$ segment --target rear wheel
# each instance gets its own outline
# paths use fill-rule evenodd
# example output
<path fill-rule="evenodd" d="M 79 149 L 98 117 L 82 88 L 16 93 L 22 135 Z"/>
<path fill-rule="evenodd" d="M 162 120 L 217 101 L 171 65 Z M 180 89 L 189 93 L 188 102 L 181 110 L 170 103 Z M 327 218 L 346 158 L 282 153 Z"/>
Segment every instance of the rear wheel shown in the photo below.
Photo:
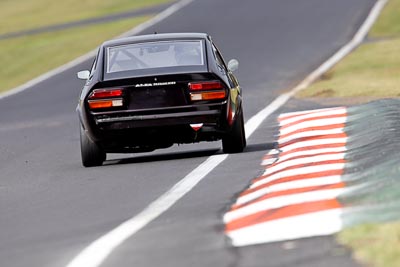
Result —
<path fill-rule="evenodd" d="M 244 125 L 243 112 L 244 111 L 240 110 L 240 113 L 235 121 L 231 130 L 231 131 L 224 136 L 222 140 L 223 152 L 226 153 L 239 153 L 243 151 L 246 146 L 246 141 Z"/>
<path fill-rule="evenodd" d="M 100 166 L 102 165 L 106 158 L 106 154 L 99 145 L 90 140 L 81 126 L 80 129 L 80 137 L 81 153 L 81 157 L 83 166 L 87 167 Z"/>

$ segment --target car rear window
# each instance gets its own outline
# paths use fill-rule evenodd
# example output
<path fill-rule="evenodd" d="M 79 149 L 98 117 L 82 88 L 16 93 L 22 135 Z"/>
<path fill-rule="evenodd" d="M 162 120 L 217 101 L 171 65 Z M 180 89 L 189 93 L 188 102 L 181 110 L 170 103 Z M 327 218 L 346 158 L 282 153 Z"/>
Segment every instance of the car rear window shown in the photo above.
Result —
<path fill-rule="evenodd" d="M 106 72 L 111 74 L 112 73 L 159 68 L 169 67 L 192 66 L 199 66 L 204 65 L 204 53 L 203 42 L 200 40 L 184 40 L 182 41 L 171 41 L 153 42 L 141 43 L 109 47 L 107 49 Z"/>

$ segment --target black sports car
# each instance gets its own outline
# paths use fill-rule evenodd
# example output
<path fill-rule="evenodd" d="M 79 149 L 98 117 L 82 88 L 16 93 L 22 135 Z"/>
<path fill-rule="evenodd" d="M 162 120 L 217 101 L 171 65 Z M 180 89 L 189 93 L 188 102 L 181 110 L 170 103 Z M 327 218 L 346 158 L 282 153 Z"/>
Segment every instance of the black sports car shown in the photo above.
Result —
<path fill-rule="evenodd" d="M 231 60 L 227 65 L 209 35 L 200 33 L 179 33 L 175 34 L 158 34 L 138 36 L 108 41 L 102 44 L 94 61 L 91 71 L 80 71 L 77 77 L 88 80 L 82 90 L 77 108 L 81 127 L 81 152 L 83 165 L 87 167 L 100 165 L 106 160 L 106 153 L 146 152 L 161 148 L 166 148 L 176 144 L 222 140 L 223 152 L 228 153 L 242 152 L 246 144 L 243 115 L 241 89 L 236 78 L 232 73 L 238 66 L 237 60 Z"/>

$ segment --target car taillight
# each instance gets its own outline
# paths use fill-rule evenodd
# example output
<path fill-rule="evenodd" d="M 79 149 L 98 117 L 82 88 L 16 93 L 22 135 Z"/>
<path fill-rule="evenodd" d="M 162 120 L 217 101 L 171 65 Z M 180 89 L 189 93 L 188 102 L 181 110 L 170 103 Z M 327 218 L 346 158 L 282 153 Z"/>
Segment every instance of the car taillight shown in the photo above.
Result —
<path fill-rule="evenodd" d="M 189 83 L 189 89 L 192 91 L 206 90 L 223 89 L 224 87 L 222 83 L 217 81 L 218 82 L 203 82 Z"/>
<path fill-rule="evenodd" d="M 123 107 L 124 105 L 123 93 L 123 89 L 96 89 L 90 94 L 88 102 L 90 110 L 91 109 L 103 109 L 119 107 Z"/>
<path fill-rule="evenodd" d="M 226 98 L 226 91 L 224 86 L 221 82 L 217 81 L 208 81 L 206 82 L 201 82 L 189 83 L 188 85 L 190 92 L 190 96 L 192 101 L 209 100 L 213 100 L 222 99 Z"/>
<path fill-rule="evenodd" d="M 121 89 L 96 89 L 90 94 L 89 99 L 97 99 L 104 98 L 117 97 L 121 97 L 123 94 L 123 90 Z"/>

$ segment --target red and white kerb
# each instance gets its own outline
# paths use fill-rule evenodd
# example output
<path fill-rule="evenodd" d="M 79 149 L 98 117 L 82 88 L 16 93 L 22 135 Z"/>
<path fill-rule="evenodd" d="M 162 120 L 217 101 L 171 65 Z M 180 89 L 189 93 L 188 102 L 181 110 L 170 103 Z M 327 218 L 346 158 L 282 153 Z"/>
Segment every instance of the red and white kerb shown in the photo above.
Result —
<path fill-rule="evenodd" d="M 336 198 L 345 191 L 345 183 L 341 180 L 346 162 L 345 156 L 346 150 L 347 135 L 344 130 L 347 118 L 347 108 L 341 107 L 282 114 L 278 118 L 280 129 L 278 140 L 278 148 L 269 152 L 263 159 L 262 164 L 265 168 L 264 174 L 253 180 L 248 189 L 241 193 L 235 203 L 224 216 L 224 221 L 226 225 L 226 233 L 231 239 L 234 246 L 243 246 L 262 243 L 273 242 L 316 236 L 332 234 L 342 229 L 342 206 Z"/>

